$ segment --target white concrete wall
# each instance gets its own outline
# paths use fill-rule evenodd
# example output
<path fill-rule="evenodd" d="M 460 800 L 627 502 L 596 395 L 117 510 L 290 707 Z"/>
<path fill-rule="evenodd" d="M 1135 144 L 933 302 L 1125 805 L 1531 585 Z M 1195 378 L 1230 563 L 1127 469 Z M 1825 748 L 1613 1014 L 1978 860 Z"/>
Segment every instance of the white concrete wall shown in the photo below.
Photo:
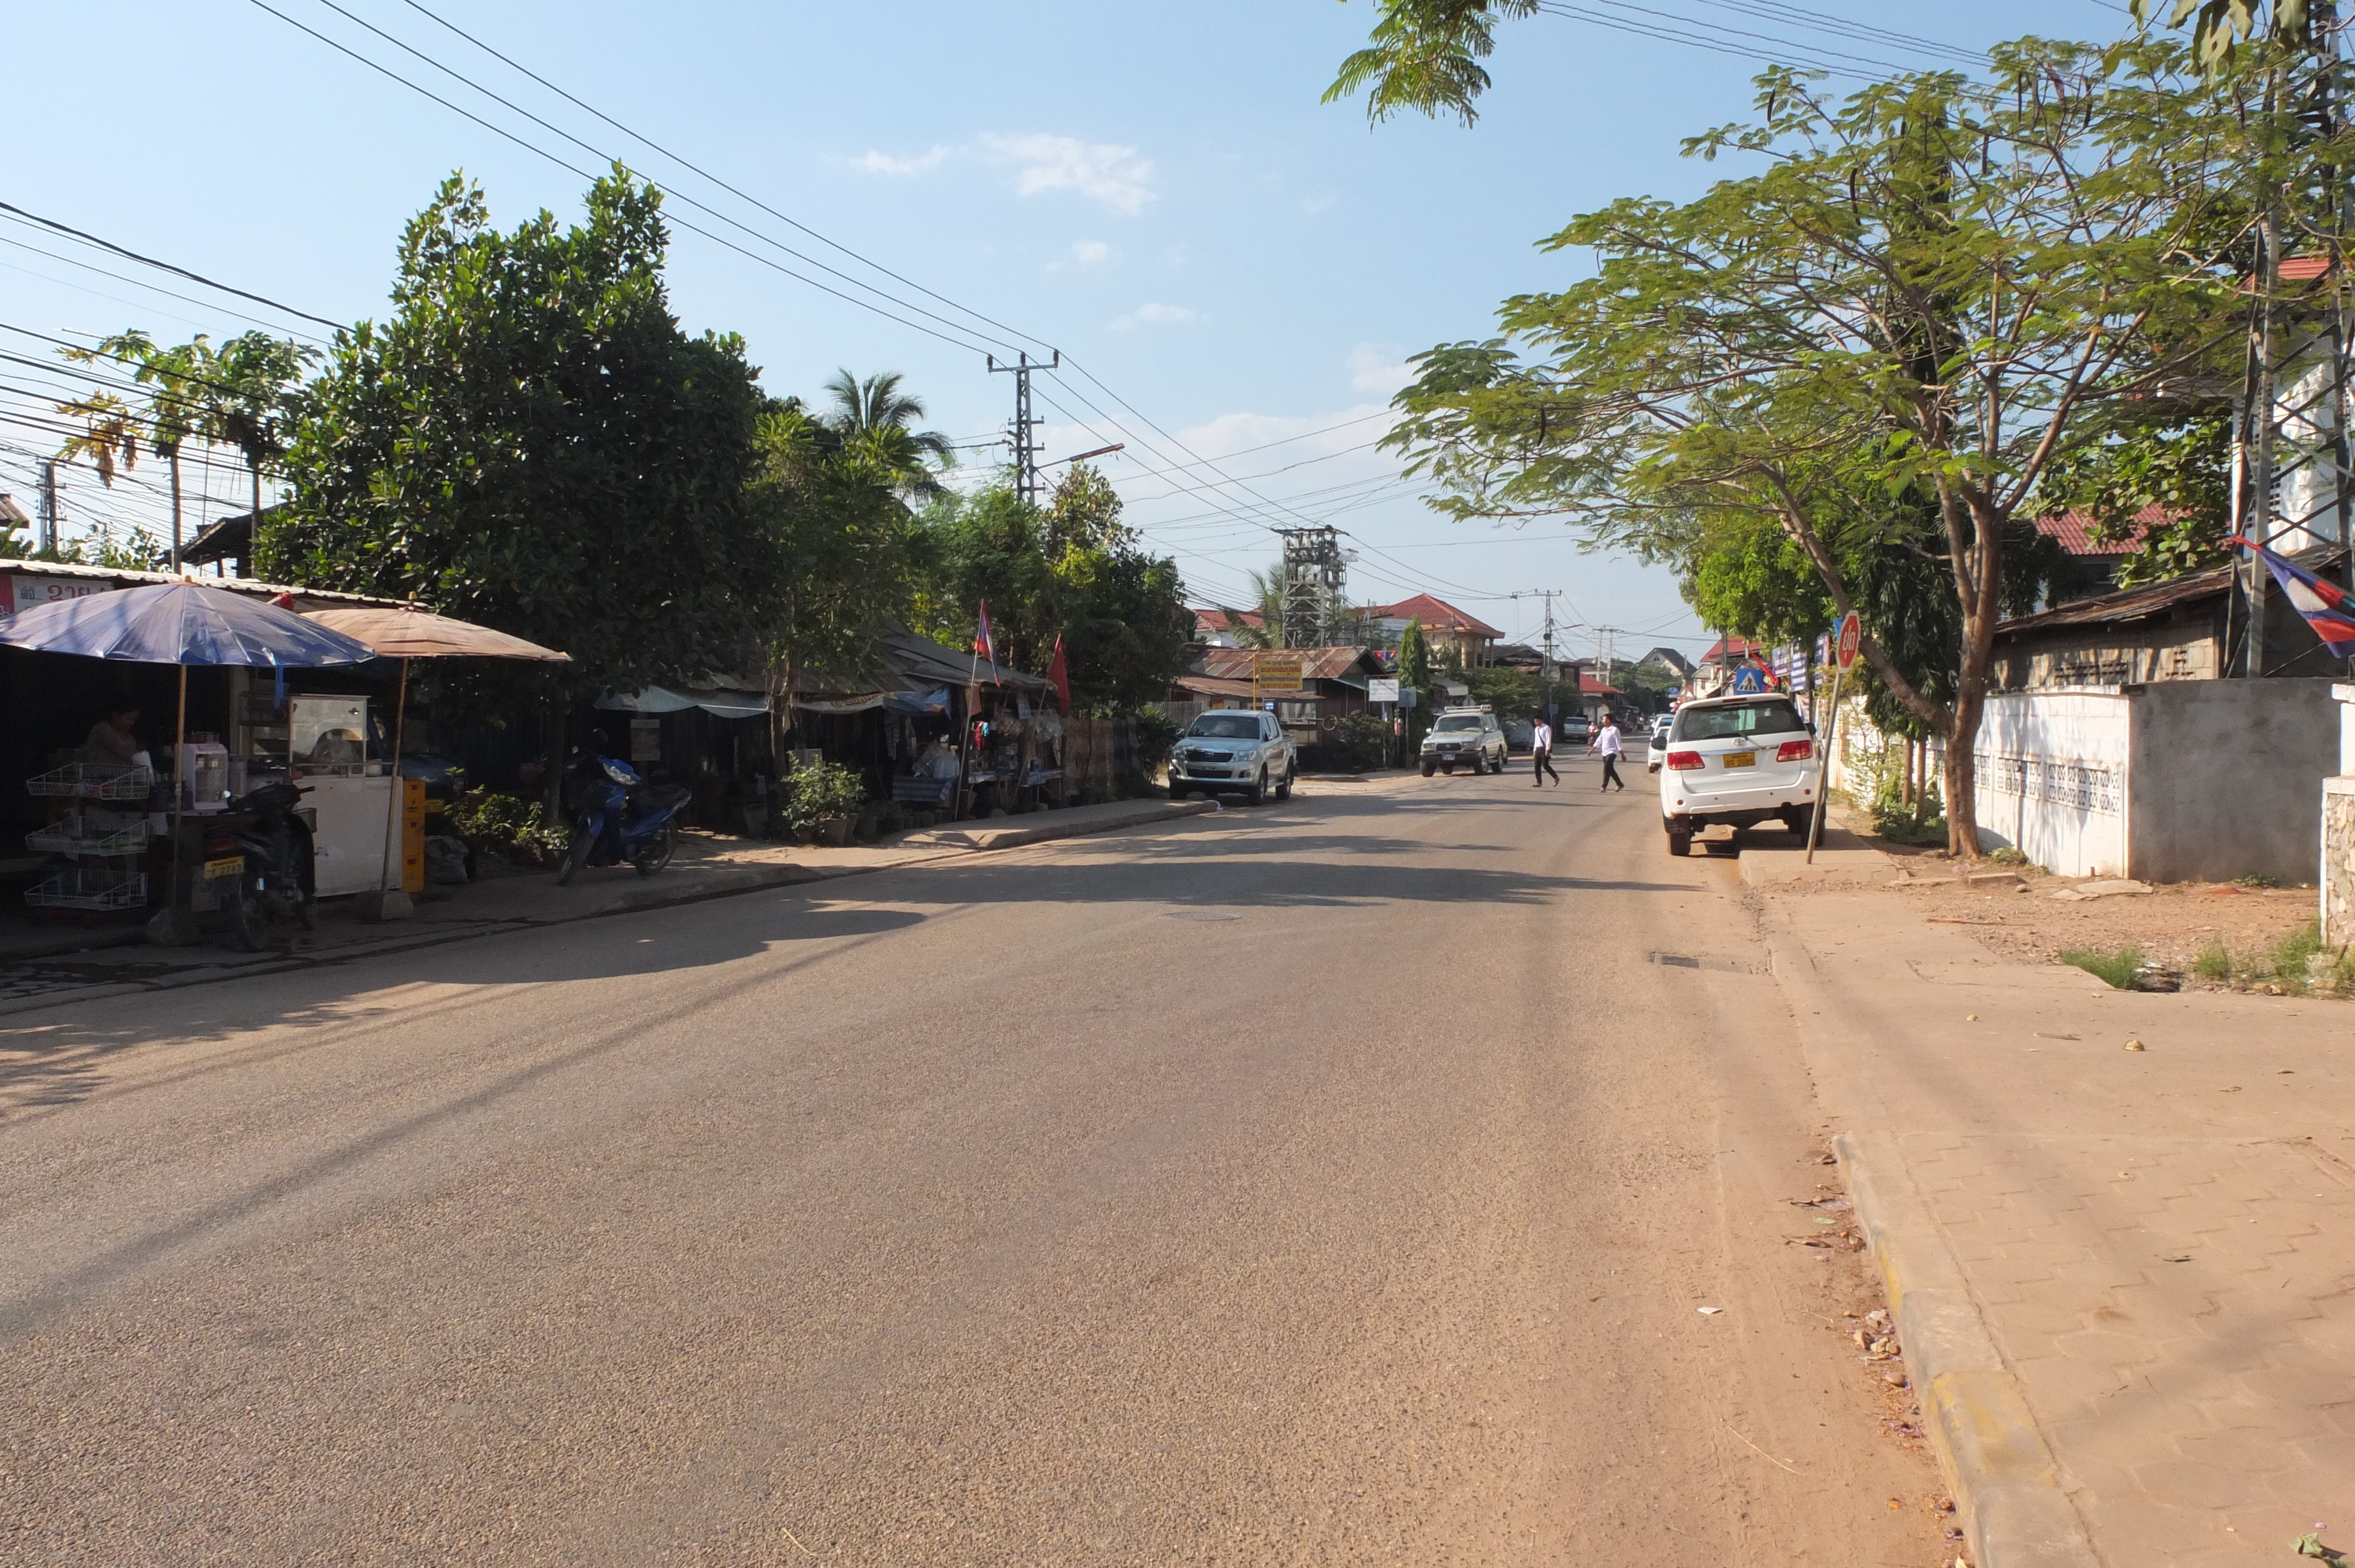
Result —
<path fill-rule="evenodd" d="M 2124 875 L 2129 861 L 2128 765 L 2131 753 L 2130 700 L 2115 687 L 1997 694 L 1987 700 L 1976 748 L 1978 832 L 1982 850 L 2014 847 L 2055 874 L 2081 875 Z"/>

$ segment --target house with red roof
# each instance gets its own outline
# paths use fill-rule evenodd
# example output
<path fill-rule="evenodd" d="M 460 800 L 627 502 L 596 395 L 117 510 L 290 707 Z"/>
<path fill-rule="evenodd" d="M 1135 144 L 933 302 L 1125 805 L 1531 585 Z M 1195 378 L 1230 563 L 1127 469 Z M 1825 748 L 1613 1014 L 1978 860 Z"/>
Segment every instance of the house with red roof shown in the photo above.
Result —
<path fill-rule="evenodd" d="M 1241 632 L 1245 630 L 1257 634 L 1263 627 L 1265 620 L 1260 611 L 1252 609 L 1207 609 L 1196 608 L 1193 612 L 1196 620 L 1195 641 L 1212 647 L 1231 648 L 1250 645 Z"/>
<path fill-rule="evenodd" d="M 1459 652 L 1466 668 L 1484 666 L 1494 662 L 1494 646 L 1503 638 L 1504 632 L 1429 593 L 1422 593 L 1393 604 L 1363 607 L 1359 613 L 1392 647 L 1410 621 L 1419 620 L 1434 662 L 1439 662 L 1450 647 Z"/>

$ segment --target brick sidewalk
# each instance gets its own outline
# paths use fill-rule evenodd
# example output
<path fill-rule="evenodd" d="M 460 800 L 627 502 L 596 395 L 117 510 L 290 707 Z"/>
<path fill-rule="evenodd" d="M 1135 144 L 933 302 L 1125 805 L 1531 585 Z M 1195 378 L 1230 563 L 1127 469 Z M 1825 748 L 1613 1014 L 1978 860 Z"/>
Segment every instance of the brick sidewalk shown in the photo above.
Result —
<path fill-rule="evenodd" d="M 2355 1005 L 2221 993 L 2123 994 L 2073 969 L 2000 962 L 1959 930 L 1926 923 L 1901 894 L 1867 889 L 1889 875 L 1859 845 L 1821 891 L 1772 871 L 1773 850 L 1743 879 L 1764 888 L 1770 947 L 1806 1035 L 1818 1089 L 1874 1214 L 1866 1216 L 1900 1301 L 1908 1356 L 1966 1512 L 1977 1491 L 1994 1503 L 1971 1521 L 1977 1568 L 2038 1563 L 2222 1564 L 2287 1557 L 2286 1543 L 2321 1522 L 2330 1545 L 2355 1546 Z M 2068 1505 L 2020 1510 L 2039 1489 Z"/>

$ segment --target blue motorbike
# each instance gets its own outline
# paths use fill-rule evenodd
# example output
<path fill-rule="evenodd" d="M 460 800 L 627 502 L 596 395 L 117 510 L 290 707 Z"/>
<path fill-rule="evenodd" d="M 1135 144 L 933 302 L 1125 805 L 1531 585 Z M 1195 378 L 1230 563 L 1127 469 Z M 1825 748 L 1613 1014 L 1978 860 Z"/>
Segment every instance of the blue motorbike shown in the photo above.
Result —
<path fill-rule="evenodd" d="M 583 865 L 631 863 L 642 876 L 650 876 L 666 867 L 675 853 L 678 815 L 692 798 L 690 789 L 677 786 L 650 786 L 628 764 L 591 752 L 578 756 L 567 770 L 565 796 L 570 824 L 570 841 L 557 872 L 558 885 L 566 885 Z"/>

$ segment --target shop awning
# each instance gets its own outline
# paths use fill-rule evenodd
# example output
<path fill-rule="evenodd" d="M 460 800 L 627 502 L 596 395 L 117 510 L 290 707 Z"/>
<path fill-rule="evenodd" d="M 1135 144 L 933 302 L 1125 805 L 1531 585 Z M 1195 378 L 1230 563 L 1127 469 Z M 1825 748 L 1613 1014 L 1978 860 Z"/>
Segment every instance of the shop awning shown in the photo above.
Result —
<path fill-rule="evenodd" d="M 730 688 L 677 690 L 651 685 L 635 694 L 606 694 L 595 704 L 599 709 L 654 715 L 699 708 L 718 717 L 738 719 L 760 716 L 770 712 L 769 699 L 764 693 Z"/>

